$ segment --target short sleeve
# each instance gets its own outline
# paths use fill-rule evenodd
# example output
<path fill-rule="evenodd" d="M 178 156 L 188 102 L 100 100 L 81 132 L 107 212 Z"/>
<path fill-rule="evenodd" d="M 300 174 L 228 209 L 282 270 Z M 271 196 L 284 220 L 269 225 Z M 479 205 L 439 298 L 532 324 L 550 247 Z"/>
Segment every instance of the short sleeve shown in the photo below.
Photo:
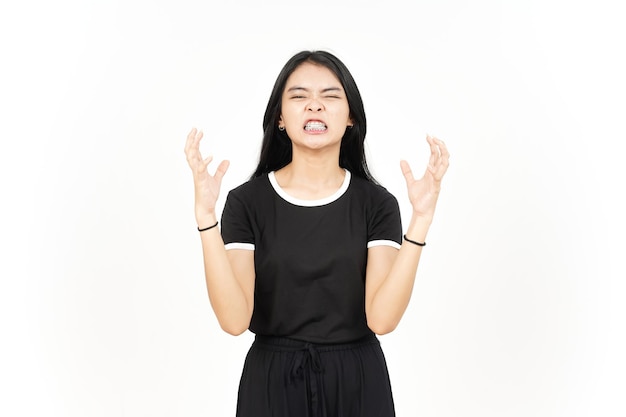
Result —
<path fill-rule="evenodd" d="M 369 220 L 368 229 L 368 240 L 367 247 L 384 246 L 391 246 L 399 250 L 402 240 L 402 232 L 401 219 L 399 207 L 397 200 L 392 194 L 385 192 L 385 197 L 377 201 L 372 209 L 372 215 Z"/>
<path fill-rule="evenodd" d="M 251 223 L 251 214 L 248 208 L 242 199 L 238 197 L 234 191 L 230 191 L 227 197 L 225 205 L 222 213 L 221 228 L 222 237 L 226 249 L 239 249 L 254 250 L 255 246 L 253 229 Z"/>

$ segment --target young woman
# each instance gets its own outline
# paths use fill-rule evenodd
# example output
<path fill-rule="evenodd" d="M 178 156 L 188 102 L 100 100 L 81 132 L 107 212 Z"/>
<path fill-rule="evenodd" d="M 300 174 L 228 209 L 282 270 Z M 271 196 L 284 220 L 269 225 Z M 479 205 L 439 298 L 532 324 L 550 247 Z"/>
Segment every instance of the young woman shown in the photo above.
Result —
<path fill-rule="evenodd" d="M 250 180 L 229 192 L 222 215 L 220 235 L 215 207 L 229 161 L 221 162 L 212 176 L 207 170 L 212 158 L 203 159 L 198 148 L 203 133 L 193 129 L 188 135 L 185 152 L 193 174 L 195 190 L 195 213 L 202 242 L 206 280 L 211 305 L 223 330 L 236 336 L 249 328 L 256 336 L 245 362 L 239 390 L 237 417 L 303 417 L 307 416 L 388 417 L 395 415 L 387 368 L 377 336 L 395 330 L 409 302 L 421 253 L 433 217 L 442 179 L 447 169 L 449 154 L 443 141 L 427 136 L 431 152 L 428 165 L 421 179 L 415 179 L 407 162 L 400 161 L 413 211 L 403 239 L 397 199 L 371 177 L 364 154 L 366 118 L 359 90 L 344 63 L 325 51 L 302 51 L 291 58 L 279 74 L 270 97 L 263 123 L 264 135 L 259 163 Z"/>

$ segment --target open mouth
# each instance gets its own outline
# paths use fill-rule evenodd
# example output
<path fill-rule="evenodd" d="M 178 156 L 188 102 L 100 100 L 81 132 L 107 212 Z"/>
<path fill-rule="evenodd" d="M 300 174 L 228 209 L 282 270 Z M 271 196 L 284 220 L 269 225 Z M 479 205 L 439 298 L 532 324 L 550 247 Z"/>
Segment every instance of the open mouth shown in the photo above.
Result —
<path fill-rule="evenodd" d="M 305 132 L 306 131 L 313 132 L 322 132 L 327 130 L 327 127 L 325 123 L 318 121 L 309 121 L 304 127 Z"/>

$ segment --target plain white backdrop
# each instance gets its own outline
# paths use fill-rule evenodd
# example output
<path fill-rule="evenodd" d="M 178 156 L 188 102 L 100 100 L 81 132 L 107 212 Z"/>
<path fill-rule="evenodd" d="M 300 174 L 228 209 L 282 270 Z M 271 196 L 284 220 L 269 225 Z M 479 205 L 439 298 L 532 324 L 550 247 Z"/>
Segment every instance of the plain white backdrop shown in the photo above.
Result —
<path fill-rule="evenodd" d="M 624 203 L 625 73 L 623 12 L 609 1 L 322 1 L 318 2 L 234 1 L 81 1 L 27 2 L 0 5 L 0 138 L 1 209 L 0 224 L 0 416 L 108 417 L 234 416 L 238 378 L 253 335 L 228 336 L 219 329 L 206 297 L 199 239 L 194 224 L 192 179 L 183 154 L 185 136 L 193 126 L 205 131 L 203 151 L 231 161 L 222 195 L 246 179 L 254 168 L 260 143 L 262 116 L 276 76 L 288 58 L 302 49 L 328 49 L 345 62 L 359 84 L 368 117 L 368 152 L 375 177 L 397 196 L 406 222 L 409 206 L 398 161 L 406 158 L 417 172 L 423 170 L 428 158 L 427 132 L 445 140 L 453 156 L 408 311 L 396 332 L 380 338 L 389 364 L 398 417 L 542 417 L 623 416 L 626 367 Z"/>

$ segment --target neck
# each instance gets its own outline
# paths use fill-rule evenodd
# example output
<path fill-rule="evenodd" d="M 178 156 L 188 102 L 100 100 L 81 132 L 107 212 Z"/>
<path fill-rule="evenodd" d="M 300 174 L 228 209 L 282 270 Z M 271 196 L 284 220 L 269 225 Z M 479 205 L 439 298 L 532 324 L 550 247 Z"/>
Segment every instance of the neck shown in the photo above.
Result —
<path fill-rule="evenodd" d="M 280 170 L 280 175 L 284 177 L 289 177 L 298 181 L 311 184 L 317 184 L 321 185 L 336 182 L 338 178 L 343 179 L 344 175 L 344 170 L 339 165 L 339 150 L 328 152 L 303 152 L 294 146 L 292 160 L 287 166 Z"/>
<path fill-rule="evenodd" d="M 345 170 L 339 166 L 338 155 L 333 158 L 324 158 L 317 155 L 305 155 L 294 152 L 294 156 L 289 164 L 275 173 L 277 181 L 282 188 L 293 196 L 302 199 L 314 199 L 326 197 L 332 194 L 341 187 L 345 178 Z"/>

